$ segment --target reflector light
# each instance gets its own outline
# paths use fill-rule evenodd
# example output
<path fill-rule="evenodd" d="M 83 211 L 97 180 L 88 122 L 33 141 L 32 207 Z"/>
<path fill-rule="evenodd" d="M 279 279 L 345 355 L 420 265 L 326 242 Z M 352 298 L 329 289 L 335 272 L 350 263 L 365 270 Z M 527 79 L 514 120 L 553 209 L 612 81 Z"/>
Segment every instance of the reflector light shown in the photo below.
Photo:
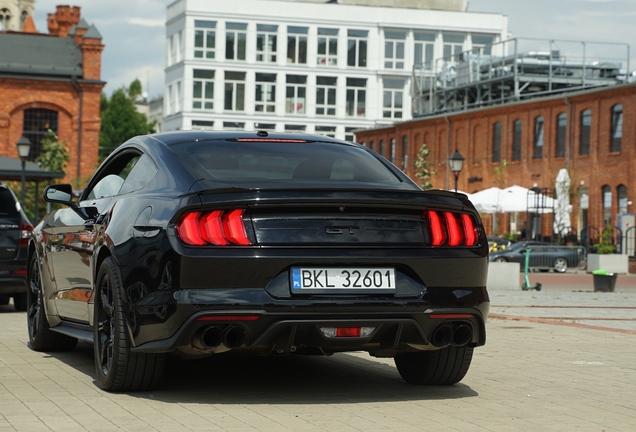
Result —
<path fill-rule="evenodd" d="M 197 318 L 198 321 L 213 321 L 217 322 L 222 321 L 256 321 L 261 317 L 258 315 L 209 315 L 207 316 L 202 316 Z"/>
<path fill-rule="evenodd" d="M 471 216 L 465 213 L 461 215 L 464 230 L 465 246 L 474 246 L 477 241 L 477 236 L 476 229 Z"/>
<path fill-rule="evenodd" d="M 189 245 L 196 246 L 213 245 L 217 246 L 236 245 L 252 245 L 248 237 L 243 218 L 244 209 L 235 209 L 233 210 L 215 210 L 208 212 L 191 212 L 184 215 L 177 224 L 176 228 L 179 238 L 185 243 Z"/>
<path fill-rule="evenodd" d="M 304 143 L 308 142 L 306 140 L 292 139 L 286 139 L 264 138 L 240 138 L 236 140 L 238 141 L 236 142 L 266 142 L 289 143 Z"/>
<path fill-rule="evenodd" d="M 441 246 L 444 240 L 444 236 L 441 223 L 437 212 L 433 211 L 429 211 L 428 213 L 430 225 L 431 233 L 431 242 L 433 246 Z"/>
<path fill-rule="evenodd" d="M 375 329 L 375 327 L 320 327 L 321 331 L 325 337 L 334 338 L 362 337 L 367 337 L 371 335 Z"/>
<path fill-rule="evenodd" d="M 446 221 L 447 228 L 449 237 L 448 242 L 449 246 L 457 246 L 461 244 L 462 240 L 462 234 L 459 227 L 456 219 L 453 213 L 449 212 L 444 212 L 444 216 Z"/>
<path fill-rule="evenodd" d="M 474 315 L 470 314 L 462 314 L 460 313 L 456 314 L 448 313 L 446 314 L 429 314 L 429 318 L 434 319 L 470 319 L 474 318 Z"/>
<path fill-rule="evenodd" d="M 20 238 L 18 244 L 18 246 L 27 246 L 30 237 L 30 233 L 33 231 L 34 227 L 31 225 L 27 223 L 21 222 L 20 225 Z"/>
<path fill-rule="evenodd" d="M 15 270 L 14 274 L 19 275 L 25 275 L 27 274 L 27 270 L 25 269 L 21 269 L 19 270 Z"/>

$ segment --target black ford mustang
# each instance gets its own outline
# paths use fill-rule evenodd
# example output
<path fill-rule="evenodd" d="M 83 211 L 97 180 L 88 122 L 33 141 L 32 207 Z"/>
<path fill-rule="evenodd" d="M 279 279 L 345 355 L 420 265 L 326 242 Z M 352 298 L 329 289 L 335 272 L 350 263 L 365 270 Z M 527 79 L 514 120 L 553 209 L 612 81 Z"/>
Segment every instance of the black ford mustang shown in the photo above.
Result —
<path fill-rule="evenodd" d="M 99 168 L 76 203 L 70 185 L 50 185 L 44 192 L 44 200 L 67 205 L 47 215 L 35 228 L 29 250 L 28 330 L 31 348 L 38 351 L 73 350 L 78 339 L 94 342 L 97 383 L 107 391 L 151 390 L 160 380 L 169 353 L 190 357 L 236 352 L 252 354 L 325 354 L 363 350 L 380 357 L 394 357 L 399 372 L 406 381 L 417 384 L 453 384 L 463 379 L 469 367 L 474 347 L 485 344 L 485 320 L 490 306 L 486 287 L 488 246 L 478 214 L 465 196 L 443 191 L 424 191 L 382 157 L 360 145 L 312 135 L 187 131 L 135 137 L 117 149 Z"/>

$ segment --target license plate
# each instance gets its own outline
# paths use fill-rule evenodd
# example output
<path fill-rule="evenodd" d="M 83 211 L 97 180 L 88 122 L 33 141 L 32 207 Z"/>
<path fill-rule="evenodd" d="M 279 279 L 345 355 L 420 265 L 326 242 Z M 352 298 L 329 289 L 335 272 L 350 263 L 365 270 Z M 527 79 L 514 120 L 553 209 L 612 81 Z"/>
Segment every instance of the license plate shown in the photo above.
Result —
<path fill-rule="evenodd" d="M 291 279 L 292 291 L 300 292 L 333 291 L 360 292 L 368 291 L 379 292 L 391 292 L 395 291 L 396 285 L 394 268 L 364 268 L 356 267 L 324 268 L 304 267 L 302 268 L 292 268 L 291 275 Z"/>

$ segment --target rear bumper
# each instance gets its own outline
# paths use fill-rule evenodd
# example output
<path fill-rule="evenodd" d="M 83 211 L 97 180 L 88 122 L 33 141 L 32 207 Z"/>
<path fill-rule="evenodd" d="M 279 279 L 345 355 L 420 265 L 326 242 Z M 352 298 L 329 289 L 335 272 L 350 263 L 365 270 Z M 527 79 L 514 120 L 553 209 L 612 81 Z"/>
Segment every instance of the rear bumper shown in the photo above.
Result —
<path fill-rule="evenodd" d="M 4 277 L 0 275 L 0 295 L 23 293 L 27 292 L 26 291 L 26 276 L 19 277 L 21 276 Z"/>

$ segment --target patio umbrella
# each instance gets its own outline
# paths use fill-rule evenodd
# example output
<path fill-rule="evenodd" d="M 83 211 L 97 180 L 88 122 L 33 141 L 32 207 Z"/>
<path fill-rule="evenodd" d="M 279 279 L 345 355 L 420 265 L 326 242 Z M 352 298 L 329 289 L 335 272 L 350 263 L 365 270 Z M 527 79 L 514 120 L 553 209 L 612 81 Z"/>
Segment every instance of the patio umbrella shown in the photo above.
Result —
<path fill-rule="evenodd" d="M 533 191 L 521 186 L 515 185 L 504 189 L 501 194 L 499 207 L 501 212 L 519 212 L 546 213 L 551 213 L 555 205 L 555 199 L 541 194 L 537 194 Z"/>
<path fill-rule="evenodd" d="M 561 168 L 556 178 L 555 188 L 556 190 L 556 203 L 554 207 L 554 219 L 553 228 L 555 233 L 560 234 L 566 234 L 568 231 L 571 223 L 570 218 L 570 213 L 572 209 L 569 198 L 570 178 L 567 170 Z"/>
<path fill-rule="evenodd" d="M 500 198 L 502 190 L 496 187 L 492 187 L 472 194 L 468 197 L 478 211 L 482 213 L 497 213 L 501 212 L 500 207 Z"/>

